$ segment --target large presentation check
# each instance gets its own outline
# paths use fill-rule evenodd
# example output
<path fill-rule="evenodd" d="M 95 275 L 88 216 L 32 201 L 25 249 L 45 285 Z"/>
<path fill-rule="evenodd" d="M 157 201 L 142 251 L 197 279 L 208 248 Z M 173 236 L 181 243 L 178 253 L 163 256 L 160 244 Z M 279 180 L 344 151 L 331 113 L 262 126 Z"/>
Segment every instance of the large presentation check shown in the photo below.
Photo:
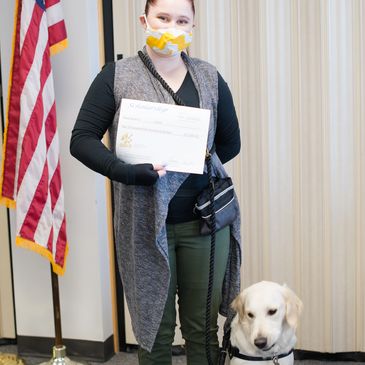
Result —
<path fill-rule="evenodd" d="M 116 148 L 117 156 L 124 162 L 133 164 L 144 163 L 160 164 L 166 166 L 166 170 L 182 172 L 202 174 L 203 172 L 210 118 L 210 110 L 189 107 L 127 99 L 122 99 L 117 135 Z"/>

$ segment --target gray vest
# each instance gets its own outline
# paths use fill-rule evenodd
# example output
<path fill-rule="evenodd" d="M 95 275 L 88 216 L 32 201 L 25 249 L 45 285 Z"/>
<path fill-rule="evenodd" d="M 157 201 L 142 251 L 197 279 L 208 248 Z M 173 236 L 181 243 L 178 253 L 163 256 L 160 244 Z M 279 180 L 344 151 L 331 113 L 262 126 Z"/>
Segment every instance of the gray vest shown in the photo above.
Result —
<path fill-rule="evenodd" d="M 141 347 L 151 352 L 161 320 L 168 292 L 170 274 L 168 259 L 168 248 L 165 224 L 169 202 L 189 174 L 169 172 L 153 186 L 129 186 L 113 181 L 114 205 L 114 229 L 118 264 L 131 317 L 134 334 Z M 151 74 L 137 56 L 116 62 L 114 86 L 114 93 L 117 110 L 110 132 L 112 150 L 114 151 L 121 102 L 122 98 L 136 99 L 154 102 L 175 104 L 172 97 Z M 212 110 L 208 141 L 209 148 L 213 145 L 217 119 L 218 85 L 217 71 L 212 65 L 197 59 L 192 59 L 182 54 L 199 95 L 201 108 Z M 223 316 L 232 315 L 229 305 L 240 290 L 240 267 L 241 261 L 240 238 L 240 215 L 231 227 L 231 250 L 224 283 L 223 296 L 220 312 Z M 221 177 L 227 175 L 217 155 L 212 157 L 214 174 Z"/>

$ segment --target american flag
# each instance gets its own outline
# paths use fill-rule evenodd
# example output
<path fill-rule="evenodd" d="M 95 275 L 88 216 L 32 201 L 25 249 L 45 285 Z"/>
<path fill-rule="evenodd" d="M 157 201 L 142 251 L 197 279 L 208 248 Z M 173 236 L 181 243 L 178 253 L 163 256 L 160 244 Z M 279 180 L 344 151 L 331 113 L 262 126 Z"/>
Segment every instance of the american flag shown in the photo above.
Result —
<path fill-rule="evenodd" d="M 17 245 L 33 250 L 49 259 L 55 273 L 63 275 L 65 268 L 65 264 L 68 248 L 66 236 L 66 224 L 64 208 L 64 196 L 60 171 L 59 142 L 56 123 L 56 114 L 54 88 L 50 57 L 67 46 L 67 35 L 60 0 L 17 0 L 15 12 L 15 28 L 13 42 L 13 55 L 9 86 L 7 117 L 4 138 L 2 166 L 0 181 L 0 201 L 9 207 L 16 208 L 16 241 Z"/>

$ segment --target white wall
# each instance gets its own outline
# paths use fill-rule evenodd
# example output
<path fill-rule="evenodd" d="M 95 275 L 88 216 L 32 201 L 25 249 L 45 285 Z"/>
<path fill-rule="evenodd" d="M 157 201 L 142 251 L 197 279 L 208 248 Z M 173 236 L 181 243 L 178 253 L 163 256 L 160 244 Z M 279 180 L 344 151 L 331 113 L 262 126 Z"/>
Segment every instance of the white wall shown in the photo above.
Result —
<path fill-rule="evenodd" d="M 61 310 L 63 337 L 95 341 L 104 341 L 112 334 L 111 295 L 109 279 L 109 258 L 107 236 L 105 193 L 105 179 L 84 167 L 69 155 L 69 142 L 72 128 L 84 96 L 92 80 L 100 68 L 99 59 L 98 12 L 96 0 L 62 0 L 69 42 L 69 48 L 52 58 L 55 86 L 58 126 L 60 140 L 62 176 L 64 185 L 68 240 L 70 249 L 64 277 L 59 278 L 60 286 Z M 54 332 L 50 272 L 50 266 L 46 260 L 34 253 L 17 247 L 13 243 L 14 286 L 17 327 L 17 334 L 23 336 L 54 337 Z M 1 65 L 4 82 L 4 95 L 6 99 L 14 15 L 14 0 L 0 2 L 0 29 Z M 14 214 L 11 222 L 14 227 Z"/>

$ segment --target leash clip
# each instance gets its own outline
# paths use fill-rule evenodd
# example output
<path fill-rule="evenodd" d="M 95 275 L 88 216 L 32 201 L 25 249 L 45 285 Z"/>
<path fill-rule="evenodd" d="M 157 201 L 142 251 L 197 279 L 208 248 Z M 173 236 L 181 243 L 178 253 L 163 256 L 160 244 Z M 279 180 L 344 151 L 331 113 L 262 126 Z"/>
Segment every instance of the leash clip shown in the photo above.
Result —
<path fill-rule="evenodd" d="M 272 359 L 274 365 L 280 365 L 278 358 L 279 357 L 275 355 Z"/>

